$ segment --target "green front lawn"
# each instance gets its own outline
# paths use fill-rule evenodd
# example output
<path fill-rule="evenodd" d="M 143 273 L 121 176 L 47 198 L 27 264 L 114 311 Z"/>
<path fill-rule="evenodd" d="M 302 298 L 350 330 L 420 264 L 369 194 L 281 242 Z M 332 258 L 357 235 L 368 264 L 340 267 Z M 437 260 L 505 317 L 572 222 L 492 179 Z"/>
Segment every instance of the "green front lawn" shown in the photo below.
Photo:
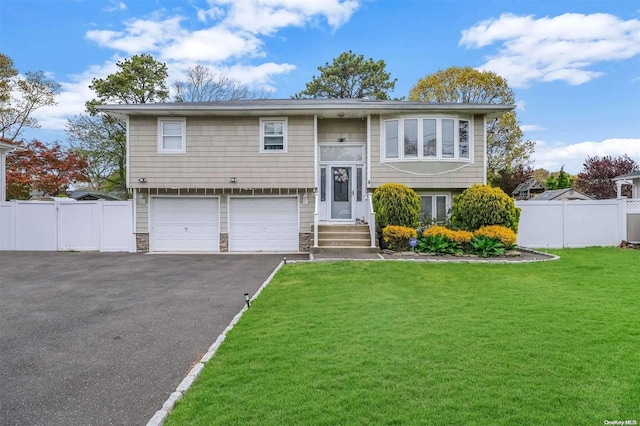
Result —
<path fill-rule="evenodd" d="M 386 261 L 291 264 L 284 267 L 247 312 L 168 419 L 166 425 L 303 425 L 440 424 L 471 425 L 557 424 L 602 424 L 606 420 L 640 419 L 640 251 L 605 248 L 557 250 L 560 261 L 528 264 L 448 264 Z"/>

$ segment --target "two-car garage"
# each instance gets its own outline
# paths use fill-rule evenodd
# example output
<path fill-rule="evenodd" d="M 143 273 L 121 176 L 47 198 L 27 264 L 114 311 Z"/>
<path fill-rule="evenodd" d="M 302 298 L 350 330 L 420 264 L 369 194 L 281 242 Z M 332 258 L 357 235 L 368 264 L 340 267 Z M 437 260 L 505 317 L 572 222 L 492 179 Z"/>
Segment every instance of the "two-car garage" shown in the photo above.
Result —
<path fill-rule="evenodd" d="M 165 197 L 151 197 L 150 208 L 150 228 L 149 237 L 150 251 L 159 252 L 175 251 L 192 252 L 220 252 L 221 212 L 227 211 L 228 247 L 229 252 L 285 252 L 298 251 L 298 242 L 299 216 L 297 196 L 283 197 L 254 197 L 230 196 L 225 199 L 218 197 L 199 197 L 195 196 Z"/>

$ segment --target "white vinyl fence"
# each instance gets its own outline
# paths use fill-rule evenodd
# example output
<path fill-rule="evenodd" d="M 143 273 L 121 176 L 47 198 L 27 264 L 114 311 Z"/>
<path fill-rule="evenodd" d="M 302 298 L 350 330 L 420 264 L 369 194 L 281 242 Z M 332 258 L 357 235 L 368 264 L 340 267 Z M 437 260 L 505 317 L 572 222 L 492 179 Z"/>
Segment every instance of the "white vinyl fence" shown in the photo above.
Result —
<path fill-rule="evenodd" d="M 135 252 L 135 241 L 133 233 L 133 206 L 131 201 L 99 201 L 13 201 L 6 203 L 0 203 L 0 250 L 33 251 L 90 251 L 113 252 L 118 251 Z"/>
<path fill-rule="evenodd" d="M 612 199 L 611 200 L 577 201 L 516 201 L 516 206 L 522 209 L 518 231 L 518 237 L 517 244 L 524 247 L 537 248 L 566 248 L 596 246 L 618 246 L 622 240 L 628 240 L 627 231 L 627 216 L 631 217 L 636 215 L 627 214 L 627 199 Z"/>

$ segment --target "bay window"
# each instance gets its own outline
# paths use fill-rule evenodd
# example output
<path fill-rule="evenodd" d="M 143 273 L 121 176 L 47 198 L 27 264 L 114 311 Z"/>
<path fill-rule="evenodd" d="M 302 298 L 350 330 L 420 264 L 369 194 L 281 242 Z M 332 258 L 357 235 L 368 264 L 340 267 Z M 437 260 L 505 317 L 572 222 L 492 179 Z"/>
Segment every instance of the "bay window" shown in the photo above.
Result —
<path fill-rule="evenodd" d="M 409 117 L 389 120 L 384 121 L 384 135 L 382 139 L 384 143 L 384 159 L 389 160 L 443 160 L 466 161 L 471 160 L 472 142 L 470 131 L 470 120 L 461 118 L 438 117 L 432 118 Z"/>

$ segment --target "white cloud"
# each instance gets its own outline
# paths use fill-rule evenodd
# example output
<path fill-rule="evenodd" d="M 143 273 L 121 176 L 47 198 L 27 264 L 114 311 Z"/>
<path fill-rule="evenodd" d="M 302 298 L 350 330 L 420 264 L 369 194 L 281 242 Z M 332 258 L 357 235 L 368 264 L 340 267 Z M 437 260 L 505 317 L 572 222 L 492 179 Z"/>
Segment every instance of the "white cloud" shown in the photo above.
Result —
<path fill-rule="evenodd" d="M 558 171 L 563 164 L 567 173 L 576 174 L 582 170 L 584 162 L 588 156 L 611 156 L 616 157 L 626 154 L 635 161 L 640 164 L 640 139 L 636 138 L 613 138 L 597 142 L 588 141 L 567 145 L 562 143 L 550 144 L 544 141 L 536 141 L 536 148 L 533 158 L 535 161 L 535 168 L 542 167 L 550 171 Z"/>
<path fill-rule="evenodd" d="M 512 87 L 525 87 L 534 82 L 564 81 L 573 85 L 583 84 L 602 75 L 602 72 L 587 69 L 599 62 L 628 59 L 640 54 L 640 19 L 623 20 L 610 14 L 600 13 L 587 15 L 574 13 L 568 13 L 554 17 L 536 18 L 532 15 L 522 16 L 506 13 L 495 19 L 485 20 L 462 32 L 459 45 L 469 48 L 480 48 L 499 43 L 498 53 L 487 57 L 487 61 L 480 68 L 495 72 L 507 79 Z"/>
<path fill-rule="evenodd" d="M 109 5 L 103 8 L 104 11 L 109 12 L 113 12 L 125 10 L 127 9 L 127 5 L 124 2 L 115 0 L 109 0 Z"/>
<path fill-rule="evenodd" d="M 183 19 L 180 15 L 163 20 L 137 19 L 125 22 L 125 28 L 123 31 L 101 30 L 91 30 L 86 33 L 86 37 L 90 40 L 96 42 L 99 46 L 109 48 L 132 55 L 144 52 L 157 52 L 166 46 L 186 36 L 186 32 L 181 27 L 181 22 Z"/>
<path fill-rule="evenodd" d="M 255 63 L 256 59 L 266 56 L 263 37 L 269 36 L 286 27 L 316 25 L 321 18 L 334 30 L 347 22 L 360 5 L 360 0 L 208 0 L 206 9 L 195 7 L 191 9 L 196 19 L 159 10 L 147 16 L 128 20 L 118 29 L 94 29 L 86 32 L 85 37 L 99 46 L 119 53 L 99 67 L 95 65 L 80 75 L 71 76 L 70 81 L 60 82 L 62 87 L 57 106 L 39 109 L 33 116 L 39 121 L 43 130 L 63 131 L 68 118 L 85 112 L 85 102 L 96 96 L 89 88 L 92 78 L 103 78 L 117 70 L 115 64 L 118 60 L 138 54 L 148 53 L 167 63 L 169 71 L 168 84 L 183 76 L 188 68 L 198 63 L 210 67 L 214 72 L 224 75 L 252 88 L 276 91 L 274 80 L 276 76 L 291 72 L 295 68 L 294 64 L 269 62 Z M 116 0 L 111 0 L 105 11 L 126 10 L 126 3 Z"/>
<path fill-rule="evenodd" d="M 95 97 L 95 93 L 88 88 L 93 78 L 103 78 L 107 75 L 117 71 L 116 62 L 122 58 L 116 57 L 100 66 L 93 66 L 83 73 L 78 75 L 71 76 L 71 81 L 67 82 L 61 82 L 61 92 L 56 98 L 58 104 L 54 106 L 46 107 L 37 110 L 34 114 L 42 129 L 56 130 L 61 131 L 64 129 L 68 119 L 74 116 L 85 113 L 85 103 Z"/>
<path fill-rule="evenodd" d="M 303 26 L 318 17 L 324 17 L 329 25 L 335 29 L 347 22 L 359 6 L 359 0 L 209 0 L 210 7 L 226 7 L 226 16 L 222 23 L 230 27 L 248 31 L 255 34 L 272 34 L 281 28 L 291 26 Z"/>
<path fill-rule="evenodd" d="M 247 56 L 263 56 L 261 49 L 262 42 L 255 36 L 246 32 L 232 31 L 223 27 L 213 27 L 207 29 L 191 32 L 170 45 L 166 46 L 160 54 L 161 59 L 172 61 L 203 62 L 222 62 L 232 59 L 238 59 Z"/>

